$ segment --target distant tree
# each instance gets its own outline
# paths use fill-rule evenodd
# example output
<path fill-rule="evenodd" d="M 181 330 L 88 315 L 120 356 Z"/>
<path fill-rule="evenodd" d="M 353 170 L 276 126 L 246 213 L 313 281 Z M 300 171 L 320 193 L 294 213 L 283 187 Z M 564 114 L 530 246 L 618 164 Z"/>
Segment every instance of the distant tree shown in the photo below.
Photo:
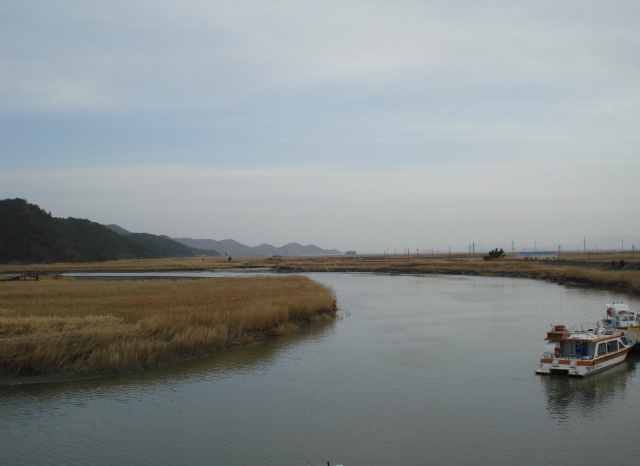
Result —
<path fill-rule="evenodd" d="M 498 250 L 498 248 L 495 249 L 489 252 L 488 255 L 484 256 L 483 259 L 486 260 L 498 259 L 504 256 L 504 252 L 502 248 Z"/>

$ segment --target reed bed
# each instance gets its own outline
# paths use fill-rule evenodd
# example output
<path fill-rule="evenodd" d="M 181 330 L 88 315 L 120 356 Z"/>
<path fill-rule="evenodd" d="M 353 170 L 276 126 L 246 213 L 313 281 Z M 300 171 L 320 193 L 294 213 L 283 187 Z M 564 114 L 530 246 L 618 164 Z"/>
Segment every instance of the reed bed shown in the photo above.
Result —
<path fill-rule="evenodd" d="M 275 258 L 252 256 L 235 256 L 231 259 L 226 257 L 203 257 L 121 260 L 90 263 L 16 264 L 8 264 L 0 265 L 0 271 L 6 275 L 19 274 L 27 271 L 62 272 L 130 272 L 181 271 L 213 270 L 243 268 L 267 268 L 276 269 L 296 268 L 307 271 L 321 271 L 386 270 L 394 268 L 408 271 L 421 269 L 428 273 L 435 269 L 480 271 L 502 269 L 507 271 L 517 269 L 528 271 L 538 267 L 557 266 L 563 264 L 606 268 L 624 261 L 628 268 L 640 268 L 640 251 L 609 251 L 561 252 L 555 264 L 544 261 L 531 261 L 515 260 L 512 253 L 507 253 L 505 258 L 497 261 L 483 261 L 484 253 L 438 253 L 366 255 L 306 256 L 292 256 Z"/>
<path fill-rule="evenodd" d="M 607 261 L 597 264 L 574 262 L 530 261 L 503 259 L 494 261 L 474 260 L 428 260 L 424 259 L 396 260 L 377 258 L 369 258 L 345 260 L 341 258 L 325 258 L 321 260 L 309 258 L 299 258 L 290 260 L 277 266 L 278 270 L 296 273 L 305 272 L 345 272 L 350 271 L 397 274 L 439 274 L 517 277 L 538 279 L 565 284 L 573 284 L 640 294 L 640 271 L 638 267 L 621 269 Z"/>
<path fill-rule="evenodd" d="M 336 316 L 336 297 L 331 289 L 302 276 L 223 278 L 188 280 L 102 281 L 47 280 L 0 283 L 0 375 L 35 375 L 52 373 L 75 374 L 103 374 L 138 370 L 218 351 L 231 346 L 246 344 L 261 338 L 295 330 L 299 323 Z"/>

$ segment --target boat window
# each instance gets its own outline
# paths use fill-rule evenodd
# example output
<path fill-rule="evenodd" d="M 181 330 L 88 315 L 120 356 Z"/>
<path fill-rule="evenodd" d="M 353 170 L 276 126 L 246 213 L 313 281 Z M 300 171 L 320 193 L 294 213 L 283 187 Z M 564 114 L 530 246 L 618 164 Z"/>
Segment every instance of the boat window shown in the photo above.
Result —
<path fill-rule="evenodd" d="M 626 346 L 630 345 L 629 344 L 625 336 L 621 337 L 621 339 L 622 343 Z"/>
<path fill-rule="evenodd" d="M 585 342 L 576 342 L 575 345 L 575 353 L 578 355 L 583 356 L 587 356 L 588 354 L 588 344 Z"/>
<path fill-rule="evenodd" d="M 607 351 L 606 343 L 600 343 L 598 347 L 598 355 L 605 354 Z"/>
<path fill-rule="evenodd" d="M 608 352 L 618 351 L 618 344 L 617 340 L 614 340 L 612 341 L 607 342 L 607 348 Z"/>

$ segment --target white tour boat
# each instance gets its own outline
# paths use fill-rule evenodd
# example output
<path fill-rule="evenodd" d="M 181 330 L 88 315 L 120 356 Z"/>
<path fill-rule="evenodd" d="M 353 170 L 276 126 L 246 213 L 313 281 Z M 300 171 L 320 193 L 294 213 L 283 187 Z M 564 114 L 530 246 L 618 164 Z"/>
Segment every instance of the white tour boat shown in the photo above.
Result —
<path fill-rule="evenodd" d="M 630 327 L 637 327 L 638 323 L 636 319 L 636 315 L 625 302 L 614 302 L 610 304 L 606 304 L 606 313 L 603 319 L 604 323 L 618 329 L 626 329 Z"/>
<path fill-rule="evenodd" d="M 560 374 L 576 376 L 587 376 L 603 370 L 623 362 L 636 343 L 636 339 L 630 340 L 625 333 L 601 322 L 597 322 L 593 324 L 575 324 L 571 326 L 558 325 L 552 326 L 552 330 L 547 333 L 545 348 L 537 374 Z"/>

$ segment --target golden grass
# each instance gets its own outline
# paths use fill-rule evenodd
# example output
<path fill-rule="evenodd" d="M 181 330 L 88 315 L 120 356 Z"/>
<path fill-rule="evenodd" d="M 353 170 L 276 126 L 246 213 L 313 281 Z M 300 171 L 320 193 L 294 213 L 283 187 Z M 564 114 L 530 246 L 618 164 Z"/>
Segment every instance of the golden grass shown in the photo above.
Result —
<path fill-rule="evenodd" d="M 332 290 L 305 277 L 297 276 L 199 279 L 195 280 L 95 281 L 45 280 L 22 282 L 7 282 L 0 284 L 0 373 L 6 375 L 31 375 L 53 373 L 93 374 L 138 370 L 182 359 L 215 352 L 230 346 L 245 344 L 265 336 L 295 330 L 299 322 L 314 320 L 323 315 L 336 316 L 336 298 Z"/>
<path fill-rule="evenodd" d="M 630 258 L 625 260 L 626 265 L 624 269 L 619 268 L 619 261 L 610 261 L 608 258 L 600 262 L 582 261 L 587 257 L 575 254 L 574 260 L 562 261 L 526 261 L 506 258 L 498 260 L 486 261 L 478 257 L 456 257 L 448 260 L 447 255 L 437 255 L 435 259 L 425 258 L 395 258 L 379 256 L 340 257 L 308 258 L 292 258 L 276 266 L 277 270 L 297 273 L 304 272 L 341 272 L 354 271 L 376 273 L 405 274 L 447 274 L 516 277 L 539 279 L 560 283 L 569 283 L 640 294 L 640 266 Z"/>
<path fill-rule="evenodd" d="M 454 270 L 458 268 L 484 271 L 493 268 L 520 268 L 525 270 L 549 265 L 541 261 L 526 262 L 513 259 L 512 254 L 507 252 L 507 258 L 496 261 L 482 261 L 483 253 L 468 254 L 464 253 L 422 253 L 417 255 L 412 254 L 310 256 L 295 256 L 281 257 L 276 260 L 269 257 L 247 256 L 236 256 L 230 261 L 225 257 L 212 257 L 120 260 L 91 263 L 18 264 L 8 264 L 0 265 L 0 269 L 6 276 L 29 271 L 62 272 L 131 272 L 216 270 L 243 267 L 251 268 L 266 267 L 275 269 L 282 266 L 321 271 L 358 270 L 373 270 L 395 267 L 407 270 L 427 267 Z M 576 265 L 607 266 L 622 260 L 629 265 L 640 265 L 640 251 L 573 251 L 560 253 L 558 264 L 570 263 Z"/>
<path fill-rule="evenodd" d="M 557 262 L 515 260 L 508 253 L 506 258 L 495 261 L 484 261 L 481 253 L 473 254 L 449 253 L 409 255 L 395 254 L 378 255 L 286 257 L 276 260 L 266 257 L 234 257 L 232 261 L 221 257 L 185 258 L 114 261 L 97 263 L 77 264 L 7 265 L 3 266 L 7 275 L 28 271 L 65 272 L 112 272 L 210 270 L 244 267 L 249 268 L 265 267 L 284 272 L 349 272 L 447 274 L 490 275 L 535 278 L 564 283 L 575 282 L 590 286 L 620 290 L 633 293 L 640 293 L 640 253 L 633 251 L 574 251 L 561 253 Z M 626 264 L 624 269 L 617 268 L 621 260 Z"/>

